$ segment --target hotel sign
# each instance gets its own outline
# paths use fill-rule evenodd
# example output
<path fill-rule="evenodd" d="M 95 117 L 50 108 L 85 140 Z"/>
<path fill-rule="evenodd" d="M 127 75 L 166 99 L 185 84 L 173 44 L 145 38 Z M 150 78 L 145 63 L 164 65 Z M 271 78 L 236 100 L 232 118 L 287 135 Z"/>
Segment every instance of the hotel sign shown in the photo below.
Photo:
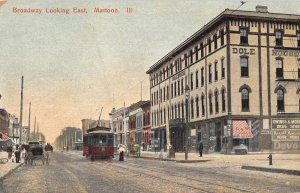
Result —
<path fill-rule="evenodd" d="M 232 48 L 232 53 L 235 54 L 252 55 L 255 55 L 255 49 L 251 48 Z"/>
<path fill-rule="evenodd" d="M 277 49 L 273 49 L 272 51 L 272 55 L 275 56 L 291 56 L 296 57 L 300 56 L 300 50 L 289 50 Z"/>

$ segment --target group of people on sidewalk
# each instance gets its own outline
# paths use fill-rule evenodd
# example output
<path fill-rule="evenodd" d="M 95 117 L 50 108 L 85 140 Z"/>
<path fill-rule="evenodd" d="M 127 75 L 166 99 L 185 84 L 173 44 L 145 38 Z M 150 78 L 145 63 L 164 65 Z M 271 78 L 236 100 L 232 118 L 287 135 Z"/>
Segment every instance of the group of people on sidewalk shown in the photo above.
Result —
<path fill-rule="evenodd" d="M 29 148 L 27 151 L 25 147 L 21 146 L 21 147 L 17 144 L 18 145 L 8 146 L 6 150 L 6 151 L 8 154 L 8 159 L 12 161 L 13 162 L 20 163 L 21 159 L 21 158 L 25 160 L 25 162 L 28 157 L 29 153 Z M 53 152 L 53 147 L 49 144 L 51 143 L 47 143 L 47 144 L 44 148 L 45 152 Z"/>
<path fill-rule="evenodd" d="M 15 145 L 17 146 L 9 146 L 7 147 L 8 159 L 11 159 L 13 163 L 14 162 L 19 163 L 21 160 L 21 155 L 22 153 L 22 158 L 26 157 L 25 156 L 25 150 L 24 148 L 20 148 L 19 145 Z"/>

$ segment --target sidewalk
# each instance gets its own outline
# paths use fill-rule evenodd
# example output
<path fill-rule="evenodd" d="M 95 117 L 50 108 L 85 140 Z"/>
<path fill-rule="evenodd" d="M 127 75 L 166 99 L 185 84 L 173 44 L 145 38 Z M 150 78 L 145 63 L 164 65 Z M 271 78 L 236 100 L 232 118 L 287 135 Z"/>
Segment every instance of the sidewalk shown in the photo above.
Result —
<path fill-rule="evenodd" d="M 185 159 L 185 153 L 176 153 L 174 158 L 167 158 L 167 152 L 153 152 L 141 151 L 141 158 L 148 159 L 156 159 L 160 160 L 173 161 L 183 163 L 189 163 L 202 162 L 198 163 L 199 167 L 229 167 L 238 166 L 243 169 L 264 171 L 269 172 L 283 173 L 296 175 L 300 175 L 300 154 L 289 154 L 273 153 L 273 165 L 269 165 L 268 153 L 261 153 L 242 155 L 227 155 L 216 153 L 207 154 L 203 154 L 203 157 L 199 157 L 199 153 L 189 153 L 187 162 Z"/>
<path fill-rule="evenodd" d="M 23 164 L 23 160 L 21 160 L 21 163 L 17 163 L 13 162 L 10 160 L 5 164 L 0 164 L 0 181 L 12 172 Z M 7 152 L 0 152 L 0 158 L 7 158 Z"/>

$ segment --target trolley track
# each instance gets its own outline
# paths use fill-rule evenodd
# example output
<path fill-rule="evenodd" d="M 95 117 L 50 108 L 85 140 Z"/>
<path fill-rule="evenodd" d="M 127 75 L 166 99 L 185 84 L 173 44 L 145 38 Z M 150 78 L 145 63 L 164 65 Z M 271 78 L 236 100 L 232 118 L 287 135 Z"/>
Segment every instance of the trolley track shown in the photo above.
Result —
<path fill-rule="evenodd" d="M 214 192 L 222 190 L 224 192 L 253 192 L 251 193 L 259 192 L 259 190 L 252 191 L 248 189 L 237 188 L 232 185 L 225 185 L 225 184 L 221 182 L 222 183 L 211 182 L 211 178 L 204 177 L 206 178 L 206 180 L 200 179 L 197 176 L 189 177 L 185 175 L 183 177 L 182 173 L 174 172 L 174 170 L 167 169 L 163 168 L 159 168 L 144 166 L 139 165 L 131 163 L 126 163 L 126 165 L 122 164 L 114 164 L 119 166 L 120 167 L 124 168 L 124 172 L 122 173 L 126 174 L 126 171 L 130 170 L 136 173 L 138 173 L 148 176 L 146 175 L 156 178 L 174 183 L 174 179 L 170 180 L 167 179 L 159 176 L 161 176 L 167 174 L 168 176 L 172 176 L 173 178 L 177 178 L 176 183 L 180 184 L 182 186 L 190 188 L 198 191 L 209 192 Z M 182 181 L 185 181 L 194 185 L 189 185 L 186 183 L 182 183 Z M 207 174 L 212 175 L 212 173 L 204 172 L 207 176 Z M 205 186 L 208 188 L 203 188 L 203 186 Z M 217 188 L 215 187 L 220 187 L 216 189 L 218 190 L 213 190 Z M 237 186 L 240 184 L 234 184 Z M 146 171 L 144 171 L 140 170 L 142 169 Z M 200 178 L 204 178 L 203 176 Z M 150 170 L 151 174 L 149 172 Z"/>

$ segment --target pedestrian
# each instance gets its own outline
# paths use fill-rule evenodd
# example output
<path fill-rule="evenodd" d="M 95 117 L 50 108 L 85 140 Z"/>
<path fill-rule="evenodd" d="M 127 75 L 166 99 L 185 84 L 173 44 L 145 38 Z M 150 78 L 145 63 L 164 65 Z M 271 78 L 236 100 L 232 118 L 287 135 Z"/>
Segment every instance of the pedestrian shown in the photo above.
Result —
<path fill-rule="evenodd" d="M 199 143 L 199 156 L 202 157 L 203 149 L 203 144 L 201 140 Z"/>
<path fill-rule="evenodd" d="M 20 161 L 20 156 L 21 152 L 19 146 L 20 145 L 16 145 L 16 149 L 15 153 L 16 163 L 19 163 Z"/>
<path fill-rule="evenodd" d="M 119 150 L 119 161 L 124 161 L 124 157 L 125 147 L 124 149 L 123 145 L 120 146 L 118 152 Z"/>
<path fill-rule="evenodd" d="M 8 159 L 11 159 L 12 157 L 13 149 L 11 145 L 10 145 L 7 147 Z"/>

